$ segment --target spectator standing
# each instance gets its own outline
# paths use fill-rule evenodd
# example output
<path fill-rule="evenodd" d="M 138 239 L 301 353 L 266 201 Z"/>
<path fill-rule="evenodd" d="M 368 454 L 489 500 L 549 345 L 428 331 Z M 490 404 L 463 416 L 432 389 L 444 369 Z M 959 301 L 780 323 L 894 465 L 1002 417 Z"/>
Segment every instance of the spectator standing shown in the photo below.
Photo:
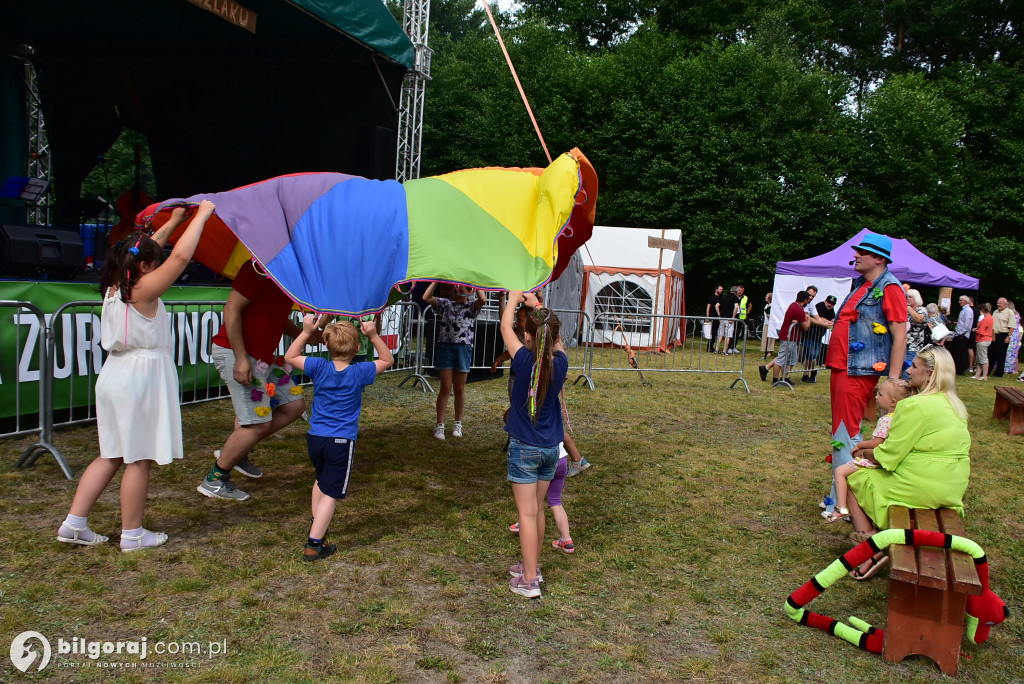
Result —
<path fill-rule="evenodd" d="M 811 325 L 817 327 L 810 327 L 802 345 L 804 356 L 804 372 L 801 381 L 807 383 L 815 383 L 817 375 L 816 366 L 823 360 L 822 351 L 823 345 L 827 345 L 826 336 L 831 329 L 835 315 L 834 308 L 837 298 L 831 295 L 821 302 L 813 303 L 813 298 L 817 293 L 817 289 L 813 284 L 807 292 L 812 295 L 812 300 L 805 309 Z M 814 290 L 813 295 L 810 289 Z"/>
<path fill-rule="evenodd" d="M 904 365 L 908 368 L 907 363 L 912 361 L 914 357 L 928 344 L 928 326 L 926 322 L 928 313 L 923 304 L 923 300 L 918 290 L 909 288 L 906 292 L 908 302 L 907 307 L 908 317 L 907 350 Z M 904 380 L 909 379 L 908 373 L 904 372 Z"/>
<path fill-rule="evenodd" d="M 715 342 L 719 327 L 719 306 L 724 289 L 723 285 L 716 285 L 714 291 L 708 298 L 706 306 L 705 323 L 710 322 L 711 324 L 710 337 L 708 338 L 707 351 L 712 352 L 715 348 Z"/>
<path fill-rule="evenodd" d="M 1008 309 L 1012 311 L 1014 316 L 1015 321 L 1008 338 L 1008 346 L 1004 366 L 1005 373 L 1010 374 L 1016 373 L 1018 369 L 1019 354 L 1022 336 L 1021 321 L 1020 313 L 1016 310 L 1013 300 L 1008 300 Z"/>
<path fill-rule="evenodd" d="M 735 327 L 735 321 L 730 319 L 734 319 L 738 316 L 739 299 L 736 295 L 736 287 L 734 286 L 729 293 L 724 295 L 720 298 L 718 311 L 721 318 L 715 351 L 719 354 L 730 354 L 734 352 L 730 347 Z"/>
<path fill-rule="evenodd" d="M 799 358 L 799 347 L 800 331 L 808 329 L 810 322 L 805 311 L 805 306 L 810 300 L 810 294 L 806 291 L 801 291 L 797 293 L 795 301 L 788 306 L 779 334 L 780 343 L 778 356 L 767 364 L 759 367 L 759 374 L 762 381 L 767 381 L 767 370 L 772 369 L 773 383 L 781 377 L 785 378 L 789 370 L 797 365 Z"/>
<path fill-rule="evenodd" d="M 1014 311 L 1009 308 L 1008 301 L 1005 297 L 1000 297 L 997 301 L 996 310 L 992 313 L 993 323 L 993 339 L 989 350 L 990 368 L 990 376 L 995 377 L 1003 377 L 1010 334 L 1016 324 L 1016 316 Z"/>
<path fill-rule="evenodd" d="M 971 368 L 969 361 L 968 347 L 972 329 L 974 327 L 975 317 L 974 312 L 970 305 L 970 298 L 966 295 L 961 295 L 957 301 L 961 308 L 957 320 L 952 339 L 948 342 L 949 350 L 954 360 L 956 374 L 958 375 Z"/>
<path fill-rule="evenodd" d="M 762 360 L 767 360 L 773 353 L 775 349 L 775 343 L 777 338 L 770 337 L 768 333 L 770 320 L 773 294 L 770 292 L 765 295 L 765 306 L 763 311 L 762 324 L 762 337 L 761 344 Z"/>

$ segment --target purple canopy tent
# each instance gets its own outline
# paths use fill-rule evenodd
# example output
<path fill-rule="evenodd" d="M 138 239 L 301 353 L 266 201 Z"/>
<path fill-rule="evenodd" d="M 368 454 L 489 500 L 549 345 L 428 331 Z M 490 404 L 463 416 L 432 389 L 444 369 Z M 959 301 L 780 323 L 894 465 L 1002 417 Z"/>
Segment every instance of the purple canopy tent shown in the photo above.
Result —
<path fill-rule="evenodd" d="M 901 282 L 924 286 L 951 287 L 960 290 L 977 290 L 979 286 L 978 279 L 951 269 L 930 258 L 904 239 L 893 239 L 893 258 L 889 269 Z M 792 275 L 808 277 L 843 278 L 856 278 L 858 275 L 850 263 L 853 257 L 853 248 L 859 244 L 868 230 L 864 229 L 842 245 L 826 253 L 807 259 L 788 262 L 777 262 L 776 275 Z"/>
<path fill-rule="evenodd" d="M 864 229 L 838 247 L 828 252 L 808 259 L 786 262 L 777 262 L 773 293 L 772 315 L 767 327 L 769 336 L 777 337 L 787 307 L 795 298 L 796 293 L 812 284 L 820 290 L 812 303 L 821 301 L 830 294 L 835 295 L 841 303 L 850 291 L 852 282 L 858 275 L 851 264 L 854 255 L 853 248 L 859 244 L 868 230 Z M 930 258 L 904 239 L 893 239 L 893 258 L 889 269 L 901 282 L 919 286 L 948 287 L 960 290 L 977 290 L 979 285 L 978 279 L 953 270 Z"/>

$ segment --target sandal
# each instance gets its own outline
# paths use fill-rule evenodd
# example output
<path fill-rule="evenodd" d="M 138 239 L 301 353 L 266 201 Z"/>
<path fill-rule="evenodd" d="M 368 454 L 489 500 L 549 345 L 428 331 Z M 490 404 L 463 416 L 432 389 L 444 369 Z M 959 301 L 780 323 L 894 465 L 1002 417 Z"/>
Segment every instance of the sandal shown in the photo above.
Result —
<path fill-rule="evenodd" d="M 856 543 L 861 543 L 866 541 L 879 532 L 878 530 L 873 530 L 869 532 L 854 532 L 849 535 L 850 540 Z"/>
<path fill-rule="evenodd" d="M 879 559 L 872 555 L 871 564 L 865 572 L 861 573 L 859 567 L 855 568 L 849 573 L 852 578 L 858 581 L 863 581 L 871 578 L 884 566 L 889 562 L 889 557 L 884 555 Z"/>
<path fill-rule="evenodd" d="M 142 528 L 140 535 L 126 535 L 122 533 L 120 543 L 122 552 L 131 552 L 159 547 L 168 542 L 168 535 L 162 532 L 153 532 Z M 146 534 L 150 535 L 149 539 L 149 543 L 146 543 Z"/>
<path fill-rule="evenodd" d="M 88 526 L 80 528 L 76 528 L 65 522 L 61 524 L 58 532 L 57 541 L 68 543 L 83 545 L 95 545 L 107 542 L 109 537 L 97 534 L 88 528 Z M 94 537 L 90 540 L 83 539 L 80 535 L 84 532 L 90 532 Z M 61 534 L 64 529 L 74 532 L 69 536 L 67 533 Z"/>
<path fill-rule="evenodd" d="M 826 523 L 833 523 L 841 520 L 849 516 L 849 510 L 845 507 L 837 507 L 830 513 L 823 513 L 824 521 Z"/>

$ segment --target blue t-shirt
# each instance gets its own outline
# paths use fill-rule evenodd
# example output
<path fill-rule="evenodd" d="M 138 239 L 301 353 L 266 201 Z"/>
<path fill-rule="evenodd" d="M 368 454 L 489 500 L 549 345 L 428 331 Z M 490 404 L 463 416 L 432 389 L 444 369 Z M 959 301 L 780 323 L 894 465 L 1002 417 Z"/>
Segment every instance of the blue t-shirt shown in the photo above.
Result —
<path fill-rule="evenodd" d="M 519 349 L 511 363 L 511 371 L 514 376 L 509 414 L 504 428 L 511 436 L 531 446 L 544 447 L 554 447 L 563 441 L 563 424 L 559 395 L 567 375 L 568 359 L 562 351 L 555 352 L 553 359 L 553 372 L 545 395 L 543 407 L 538 407 L 535 424 L 529 414 L 529 389 L 534 357 L 533 353 L 525 346 Z"/>
<path fill-rule="evenodd" d="M 316 357 L 306 357 L 304 373 L 313 380 L 314 398 L 310 419 L 309 433 L 316 436 L 345 438 L 353 440 L 357 439 L 363 388 L 374 383 L 377 374 L 375 362 L 351 364 L 342 371 L 336 370 L 333 361 Z"/>

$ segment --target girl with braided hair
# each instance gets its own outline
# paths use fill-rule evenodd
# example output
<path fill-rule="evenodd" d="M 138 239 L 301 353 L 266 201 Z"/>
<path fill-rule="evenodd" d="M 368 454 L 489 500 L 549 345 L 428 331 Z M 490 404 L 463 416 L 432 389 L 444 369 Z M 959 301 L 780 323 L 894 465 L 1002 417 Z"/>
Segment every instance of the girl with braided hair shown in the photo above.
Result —
<path fill-rule="evenodd" d="M 112 249 L 105 263 L 102 283 L 101 344 L 109 353 L 96 382 L 96 412 L 100 454 L 83 473 L 68 516 L 58 529 L 57 541 L 83 545 L 97 545 L 109 539 L 89 529 L 87 518 L 98 499 L 118 471 L 125 466 L 120 488 L 122 528 L 120 547 L 124 553 L 159 546 L 168 540 L 167 534 L 147 531 L 142 524 L 152 462 L 165 465 L 183 457 L 182 435 L 177 371 L 171 355 L 170 318 L 160 298 L 187 267 L 215 205 L 203 200 L 168 258 L 163 261 L 163 248 L 171 234 L 189 215 L 185 207 L 175 209 L 170 220 L 151 238 L 135 231 Z"/>
<path fill-rule="evenodd" d="M 515 378 L 512 393 L 512 400 L 505 427 L 510 436 L 507 477 L 511 481 L 518 514 L 522 563 L 511 566 L 510 590 L 518 594 L 532 598 L 539 597 L 542 578 L 538 562 L 544 538 L 545 524 L 544 508 L 548 490 L 559 462 L 559 445 L 564 433 L 559 395 L 567 374 L 568 362 L 560 337 L 560 323 L 556 315 L 548 309 L 540 306 L 535 296 L 512 290 L 501 320 L 501 334 L 512 359 L 511 368 Z M 534 308 L 526 318 L 522 342 L 518 338 L 513 327 L 516 307 L 521 301 Z"/>

